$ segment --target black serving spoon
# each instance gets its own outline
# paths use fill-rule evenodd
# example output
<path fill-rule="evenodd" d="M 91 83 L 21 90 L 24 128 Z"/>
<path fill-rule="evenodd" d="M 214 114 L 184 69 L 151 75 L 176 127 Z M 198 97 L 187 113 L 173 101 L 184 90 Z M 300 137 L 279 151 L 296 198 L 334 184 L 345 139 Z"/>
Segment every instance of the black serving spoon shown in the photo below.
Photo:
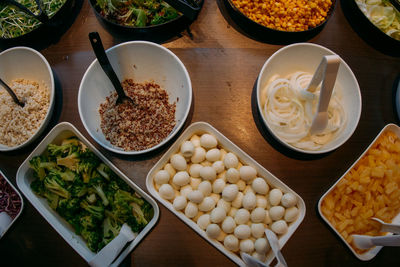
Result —
<path fill-rule="evenodd" d="M 13 99 L 15 103 L 22 107 L 24 107 L 25 103 L 21 101 L 19 101 L 19 100 L 11 88 L 1 79 L 0 80 L 0 84 L 3 86 Z"/>
<path fill-rule="evenodd" d="M 18 2 L 14 0 L 1 0 L 1 2 L 4 2 L 11 5 L 15 6 L 25 13 L 35 18 L 41 22 L 43 23 L 47 23 L 49 21 L 49 17 L 47 15 L 45 11 L 43 11 L 40 0 L 35 0 L 36 3 L 39 10 L 39 14 L 37 15 L 35 14 L 25 6 Z"/>
<path fill-rule="evenodd" d="M 101 67 L 112 83 L 114 87 L 117 92 L 118 96 L 116 103 L 119 104 L 126 100 L 131 101 L 133 104 L 133 100 L 130 97 L 126 96 L 126 95 L 120 82 L 115 72 L 112 67 L 106 54 L 99 34 L 97 33 L 99 32 L 92 32 L 90 33 L 89 34 L 89 38 L 93 49 L 97 59 L 98 60 Z"/>

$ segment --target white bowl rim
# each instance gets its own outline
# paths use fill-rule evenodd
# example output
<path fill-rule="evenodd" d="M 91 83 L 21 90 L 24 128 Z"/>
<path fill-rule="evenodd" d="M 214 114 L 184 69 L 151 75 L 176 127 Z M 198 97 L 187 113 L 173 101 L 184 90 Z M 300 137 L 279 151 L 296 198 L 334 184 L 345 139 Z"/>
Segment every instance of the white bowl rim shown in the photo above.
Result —
<path fill-rule="evenodd" d="M 49 108 L 48 109 L 45 117 L 42 122 L 40 126 L 32 136 L 24 142 L 19 145 L 13 147 L 9 147 L 4 145 L 0 146 L 0 151 L 6 152 L 7 151 L 13 151 L 21 148 L 26 146 L 35 140 L 42 132 L 47 125 L 52 114 L 52 112 L 55 100 L 55 87 L 54 76 L 50 65 L 45 57 L 38 51 L 29 47 L 21 46 L 16 46 L 18 47 L 13 47 L 0 52 L 0 56 L 14 50 L 26 50 L 31 52 L 39 56 L 45 64 L 47 68 L 50 75 L 51 87 L 50 85 L 49 91 L 51 95 L 50 98 Z"/>
<path fill-rule="evenodd" d="M 359 86 L 358 81 L 353 72 L 346 62 L 341 58 L 341 62 L 349 72 L 351 76 L 356 83 L 357 93 L 359 103 L 360 103 L 356 120 L 355 121 L 357 122 L 351 130 L 346 138 L 341 142 L 334 146 L 330 148 L 323 148 L 319 150 L 306 150 L 298 148 L 290 144 L 283 141 L 280 137 L 276 135 L 272 128 L 270 128 L 266 120 L 263 115 L 263 109 L 261 105 L 260 97 L 261 89 L 261 85 L 260 76 L 264 73 L 267 66 L 274 57 L 285 50 L 290 49 L 296 46 L 306 46 L 315 47 L 326 51 L 335 55 L 338 55 L 331 50 L 323 46 L 313 43 L 296 43 L 294 44 L 288 45 L 281 48 L 274 52 L 266 61 L 261 69 L 257 78 L 257 82 L 256 86 L 257 92 L 257 106 L 261 117 L 264 124 L 268 130 L 278 142 L 291 149 L 301 153 L 310 154 L 322 154 L 330 152 L 336 149 L 345 143 L 352 136 L 356 129 L 358 125 L 361 116 L 362 108 L 362 104 L 361 91 Z"/>
<path fill-rule="evenodd" d="M 79 87 L 78 98 L 78 109 L 80 118 L 84 127 L 91 137 L 99 144 L 106 149 L 115 153 L 127 155 L 138 155 L 147 153 L 157 149 L 165 144 L 173 138 L 181 129 L 185 123 L 189 113 L 192 103 L 192 85 L 190 77 L 188 72 L 185 66 L 181 60 L 170 50 L 156 43 L 151 42 L 147 41 L 130 41 L 121 43 L 106 49 L 106 53 L 118 48 L 119 47 L 128 45 L 133 44 L 142 44 L 156 47 L 171 55 L 182 68 L 185 76 L 188 82 L 189 96 L 189 100 L 188 98 L 189 105 L 187 105 L 183 118 L 177 128 L 170 133 L 166 138 L 156 145 L 150 148 L 144 150 L 136 151 L 126 151 L 113 145 L 101 142 L 90 130 L 82 114 L 81 102 L 82 94 L 82 84 L 88 74 L 89 70 L 94 67 L 94 64 L 98 61 L 96 57 L 86 70 L 82 79 Z"/>

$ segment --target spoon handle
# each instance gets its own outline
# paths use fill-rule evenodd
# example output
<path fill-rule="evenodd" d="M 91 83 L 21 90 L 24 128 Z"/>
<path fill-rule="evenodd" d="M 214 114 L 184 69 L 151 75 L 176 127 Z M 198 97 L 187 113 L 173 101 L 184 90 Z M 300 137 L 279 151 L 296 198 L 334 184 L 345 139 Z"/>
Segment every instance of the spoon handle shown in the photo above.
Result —
<path fill-rule="evenodd" d="M 371 237 L 371 240 L 374 245 L 379 246 L 400 246 L 400 236 L 398 235 L 390 235 L 392 236 L 387 236 Z"/>
<path fill-rule="evenodd" d="M 340 66 L 340 57 L 336 55 L 328 55 L 323 57 L 323 61 L 325 62 L 325 69 L 322 82 L 320 93 L 320 99 L 318 105 L 317 112 L 326 112 L 328 108 L 333 89 L 333 88 L 335 84 L 339 66 Z"/>
<path fill-rule="evenodd" d="M 13 99 L 15 103 L 22 107 L 24 106 L 24 103 L 20 102 L 18 98 L 10 87 L 1 79 L 0 80 L 0 84 L 3 86 Z"/>

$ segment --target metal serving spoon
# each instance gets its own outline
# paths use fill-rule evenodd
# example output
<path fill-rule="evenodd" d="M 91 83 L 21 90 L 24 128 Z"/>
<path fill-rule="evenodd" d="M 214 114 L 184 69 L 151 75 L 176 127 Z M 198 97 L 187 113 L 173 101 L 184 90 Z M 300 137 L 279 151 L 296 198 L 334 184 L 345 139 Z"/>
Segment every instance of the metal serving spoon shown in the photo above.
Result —
<path fill-rule="evenodd" d="M 19 100 L 18 98 L 10 87 L 1 79 L 0 80 L 0 84 L 3 86 L 13 99 L 15 103 L 22 107 L 24 107 L 25 103 Z"/>
<path fill-rule="evenodd" d="M 49 18 L 46 13 L 42 8 L 41 5 L 40 0 L 35 0 L 36 3 L 39 10 L 39 14 L 37 15 L 35 14 L 25 6 L 18 2 L 14 0 L 1 0 L 1 2 L 5 2 L 6 3 L 17 7 L 22 11 L 27 14 L 35 18 L 41 22 L 43 23 L 47 23 L 49 20 Z"/>
<path fill-rule="evenodd" d="M 115 72 L 112 67 L 103 47 L 102 42 L 100 36 L 97 32 L 92 32 L 90 33 L 89 34 L 89 38 L 93 49 L 101 67 L 110 80 L 114 87 L 118 95 L 118 97 L 116 103 L 119 104 L 126 100 L 130 101 L 133 103 L 132 99 L 126 95 L 120 82 Z"/>

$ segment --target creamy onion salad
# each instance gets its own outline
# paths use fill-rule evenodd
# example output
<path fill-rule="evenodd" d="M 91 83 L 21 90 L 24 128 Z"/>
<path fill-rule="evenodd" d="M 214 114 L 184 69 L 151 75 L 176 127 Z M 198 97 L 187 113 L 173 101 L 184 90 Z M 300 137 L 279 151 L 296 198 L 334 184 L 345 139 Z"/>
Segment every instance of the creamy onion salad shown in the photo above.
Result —
<path fill-rule="evenodd" d="M 336 137 L 346 123 L 346 114 L 341 103 L 342 96 L 340 87 L 336 83 L 335 85 L 329 105 L 328 110 L 329 121 L 327 126 L 323 133 L 316 135 L 310 135 L 309 130 L 318 104 L 320 89 L 320 85 L 314 93 L 315 97 L 312 99 L 307 99 L 302 96 L 301 91 L 306 89 L 312 78 L 312 74 L 304 72 L 296 72 L 286 78 L 282 78 L 277 75 L 273 76 L 270 81 L 261 93 L 261 101 L 263 108 L 263 114 L 273 132 L 284 141 L 298 148 L 306 150 L 318 150 Z"/>

